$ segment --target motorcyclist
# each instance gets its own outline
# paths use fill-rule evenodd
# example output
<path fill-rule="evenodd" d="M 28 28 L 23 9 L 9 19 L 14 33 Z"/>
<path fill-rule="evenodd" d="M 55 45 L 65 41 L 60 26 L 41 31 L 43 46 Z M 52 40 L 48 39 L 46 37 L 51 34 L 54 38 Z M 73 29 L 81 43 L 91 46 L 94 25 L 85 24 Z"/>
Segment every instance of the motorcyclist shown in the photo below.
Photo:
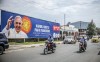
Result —
<path fill-rule="evenodd" d="M 48 41 L 49 43 L 53 43 L 53 37 L 50 35 L 49 34 Z"/>
<path fill-rule="evenodd" d="M 55 48 L 56 46 L 56 45 L 53 41 L 55 40 L 53 38 L 50 34 L 48 38 L 48 43 L 51 43 Z"/>
<path fill-rule="evenodd" d="M 83 45 L 86 51 L 87 44 L 86 39 L 85 40 L 84 35 L 80 40 L 80 41 Z"/>

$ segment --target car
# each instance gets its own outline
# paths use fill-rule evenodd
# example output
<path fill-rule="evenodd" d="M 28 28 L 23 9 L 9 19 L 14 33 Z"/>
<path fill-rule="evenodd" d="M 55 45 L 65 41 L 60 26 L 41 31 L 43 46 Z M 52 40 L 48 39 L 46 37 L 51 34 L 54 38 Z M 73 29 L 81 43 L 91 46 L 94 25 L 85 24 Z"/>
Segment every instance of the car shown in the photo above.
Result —
<path fill-rule="evenodd" d="M 100 41 L 98 36 L 93 36 L 91 40 L 93 43 L 98 43 Z"/>
<path fill-rule="evenodd" d="M 1 33 L 0 31 L 0 55 L 2 55 L 6 48 L 7 50 L 9 47 L 8 40 L 4 33 Z"/>
<path fill-rule="evenodd" d="M 63 43 L 64 44 L 75 44 L 76 43 L 76 39 L 75 41 L 74 36 L 65 36 Z"/>
<path fill-rule="evenodd" d="M 100 35 L 98 35 L 99 40 L 100 39 Z"/>

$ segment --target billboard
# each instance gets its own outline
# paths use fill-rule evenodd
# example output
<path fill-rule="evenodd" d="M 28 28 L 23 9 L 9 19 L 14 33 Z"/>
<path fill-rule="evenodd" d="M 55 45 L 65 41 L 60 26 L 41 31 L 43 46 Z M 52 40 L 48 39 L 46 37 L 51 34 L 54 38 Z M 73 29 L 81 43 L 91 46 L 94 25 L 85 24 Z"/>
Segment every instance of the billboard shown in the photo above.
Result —
<path fill-rule="evenodd" d="M 60 29 L 60 24 L 59 23 L 51 22 L 44 20 L 39 19 L 27 16 L 18 14 L 16 13 L 9 12 L 7 11 L 1 10 L 1 28 L 2 32 L 4 32 L 8 38 L 48 38 L 49 35 L 51 35 L 55 38 L 59 37 Z"/>
<path fill-rule="evenodd" d="M 0 33 L 1 31 L 1 24 L 0 26 Z"/>
<path fill-rule="evenodd" d="M 1 31 L 1 9 L 0 11 L 0 33 Z"/>

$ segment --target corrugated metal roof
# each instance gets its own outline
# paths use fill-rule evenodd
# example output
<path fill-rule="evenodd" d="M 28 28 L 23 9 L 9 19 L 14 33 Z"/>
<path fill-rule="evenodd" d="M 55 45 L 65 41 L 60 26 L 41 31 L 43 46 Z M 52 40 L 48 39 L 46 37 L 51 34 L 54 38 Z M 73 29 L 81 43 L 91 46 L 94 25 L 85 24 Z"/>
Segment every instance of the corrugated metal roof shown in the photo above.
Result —
<path fill-rule="evenodd" d="M 77 21 L 79 22 L 70 23 L 70 25 L 74 25 L 76 27 L 74 28 L 83 29 L 87 29 L 88 25 L 90 22 L 89 22 Z"/>

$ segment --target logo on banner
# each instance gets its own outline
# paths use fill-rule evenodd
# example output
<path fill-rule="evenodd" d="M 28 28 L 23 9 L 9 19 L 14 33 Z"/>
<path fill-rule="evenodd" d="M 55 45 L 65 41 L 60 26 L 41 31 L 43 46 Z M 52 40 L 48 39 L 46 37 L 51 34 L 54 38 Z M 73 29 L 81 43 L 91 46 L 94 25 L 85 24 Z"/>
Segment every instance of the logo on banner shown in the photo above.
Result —
<path fill-rule="evenodd" d="M 26 32 L 24 33 L 29 33 L 32 27 L 32 24 L 29 18 L 30 17 L 24 16 L 22 19 L 23 24 L 22 29 L 22 31 Z"/>
<path fill-rule="evenodd" d="M 55 31 L 59 31 L 60 29 L 60 27 L 58 26 L 53 26 L 53 30 Z"/>

